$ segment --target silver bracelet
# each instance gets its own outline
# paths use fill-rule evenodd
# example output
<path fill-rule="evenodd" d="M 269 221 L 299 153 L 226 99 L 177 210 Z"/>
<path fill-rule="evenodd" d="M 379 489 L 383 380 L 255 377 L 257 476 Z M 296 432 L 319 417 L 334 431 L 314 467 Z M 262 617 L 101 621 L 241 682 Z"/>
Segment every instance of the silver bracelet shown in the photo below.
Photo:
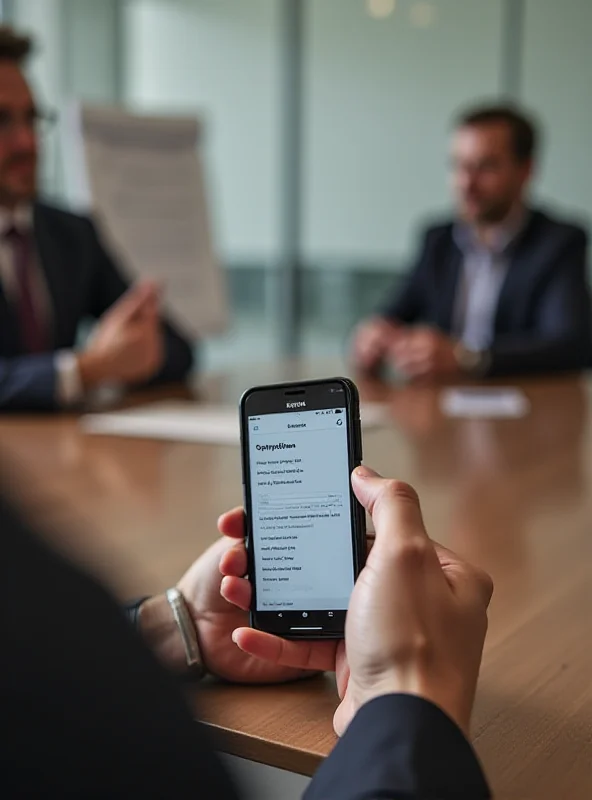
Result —
<path fill-rule="evenodd" d="M 202 678 L 207 672 L 202 660 L 196 628 L 189 611 L 186 600 L 177 588 L 171 588 L 166 591 L 165 595 L 171 609 L 176 624 L 179 630 L 183 644 L 185 652 L 187 666 L 194 678 Z"/>

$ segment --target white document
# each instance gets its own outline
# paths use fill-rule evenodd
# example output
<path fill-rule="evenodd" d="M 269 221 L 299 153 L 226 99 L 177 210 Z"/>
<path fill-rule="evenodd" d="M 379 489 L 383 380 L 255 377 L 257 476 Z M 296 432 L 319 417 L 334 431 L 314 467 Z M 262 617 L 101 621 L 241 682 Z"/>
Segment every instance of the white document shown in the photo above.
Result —
<path fill-rule="evenodd" d="M 85 415 L 81 419 L 81 426 L 86 433 L 131 437 L 205 443 L 237 445 L 240 440 L 238 408 L 226 406 L 204 405 L 180 401 L 167 401 L 147 405 L 142 407 L 117 412 Z M 384 407 L 379 404 L 368 404 L 369 410 L 363 405 L 361 410 L 362 428 L 376 427 L 385 421 Z"/>
<path fill-rule="evenodd" d="M 222 272 L 214 256 L 199 148 L 202 127 L 196 118 L 147 117 L 130 114 L 114 108 L 73 106 L 66 119 L 67 148 L 64 159 L 70 194 L 80 204 L 91 208 L 109 248 L 133 277 L 154 278 L 164 283 L 165 301 L 177 317 L 193 335 L 219 332 L 226 326 L 228 311 Z M 88 203 L 84 203 L 85 188 L 90 195 Z"/>
<path fill-rule="evenodd" d="M 81 423 L 84 430 L 89 433 L 179 441 L 224 444 L 237 444 L 240 440 L 238 414 L 237 409 L 229 407 L 200 405 L 180 401 L 151 404 L 142 407 L 116 412 L 97 414 L 89 414 L 82 417 Z"/>
<path fill-rule="evenodd" d="M 443 391 L 440 398 L 440 406 L 443 413 L 450 417 L 481 418 L 519 418 L 525 416 L 529 411 L 530 405 L 528 400 L 522 391 L 516 388 L 485 387 L 465 388 L 460 387 L 448 389 Z"/>

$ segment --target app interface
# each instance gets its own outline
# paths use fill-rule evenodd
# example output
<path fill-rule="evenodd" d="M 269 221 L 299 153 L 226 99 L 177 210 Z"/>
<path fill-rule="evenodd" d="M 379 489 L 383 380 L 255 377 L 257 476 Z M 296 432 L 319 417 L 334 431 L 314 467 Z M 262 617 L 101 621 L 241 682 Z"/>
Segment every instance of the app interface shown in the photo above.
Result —
<path fill-rule="evenodd" d="M 345 610 L 354 584 L 346 408 L 308 410 L 248 417 L 249 437 L 251 497 L 258 611 L 288 610 Z"/>

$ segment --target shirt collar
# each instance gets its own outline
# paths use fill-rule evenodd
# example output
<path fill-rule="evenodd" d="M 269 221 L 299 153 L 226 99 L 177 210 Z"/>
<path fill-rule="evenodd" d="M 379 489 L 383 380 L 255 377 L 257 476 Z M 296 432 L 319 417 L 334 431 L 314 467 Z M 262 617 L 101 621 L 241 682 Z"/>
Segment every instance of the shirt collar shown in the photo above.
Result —
<path fill-rule="evenodd" d="M 503 255 L 516 240 L 525 227 L 530 217 L 530 211 L 524 206 L 520 205 L 511 211 L 507 218 L 494 228 L 491 247 L 487 247 L 478 241 L 473 226 L 462 221 L 457 221 L 453 228 L 453 239 L 461 251 L 466 254 L 480 250 L 487 250 L 494 255 Z"/>
<path fill-rule="evenodd" d="M 17 206 L 14 210 L 10 210 L 0 207 L 0 237 L 3 237 L 13 226 L 18 231 L 22 233 L 30 231 L 33 225 L 33 213 L 32 206 L 27 204 Z"/>

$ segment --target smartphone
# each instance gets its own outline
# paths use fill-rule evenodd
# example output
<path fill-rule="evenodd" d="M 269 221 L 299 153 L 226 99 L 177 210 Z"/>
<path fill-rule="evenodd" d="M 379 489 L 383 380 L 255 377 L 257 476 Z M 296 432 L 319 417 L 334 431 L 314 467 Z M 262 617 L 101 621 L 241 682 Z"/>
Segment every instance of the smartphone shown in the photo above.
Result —
<path fill-rule="evenodd" d="M 261 386 L 246 390 L 240 401 L 241 440 L 249 578 L 252 584 L 251 626 L 283 637 L 299 639 L 343 638 L 346 612 L 354 583 L 365 560 L 365 513 L 351 490 L 350 475 L 362 458 L 358 388 L 349 379 L 337 377 L 331 379 Z"/>

